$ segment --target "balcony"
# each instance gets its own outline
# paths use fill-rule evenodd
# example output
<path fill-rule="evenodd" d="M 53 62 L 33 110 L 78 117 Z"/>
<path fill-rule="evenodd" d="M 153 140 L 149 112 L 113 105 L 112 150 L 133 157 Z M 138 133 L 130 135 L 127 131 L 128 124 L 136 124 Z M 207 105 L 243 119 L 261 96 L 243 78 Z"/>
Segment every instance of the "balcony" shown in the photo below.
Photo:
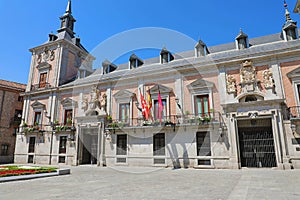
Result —
<path fill-rule="evenodd" d="M 128 127 L 128 128 L 139 127 L 161 127 L 166 126 L 166 127 L 170 126 L 174 128 L 177 126 L 206 126 L 210 125 L 217 124 L 220 126 L 224 126 L 224 122 L 223 122 L 221 114 L 218 112 L 210 112 L 212 113 L 207 113 L 200 115 L 174 115 L 163 117 L 162 121 L 158 119 L 153 119 L 145 120 L 142 118 L 134 118 L 123 120 L 116 119 L 107 122 L 106 127 L 108 129 L 120 129 Z"/>
<path fill-rule="evenodd" d="M 48 83 L 38 83 L 40 84 L 35 84 L 31 86 L 31 91 L 35 91 L 47 89 L 52 88 L 52 86 Z"/>

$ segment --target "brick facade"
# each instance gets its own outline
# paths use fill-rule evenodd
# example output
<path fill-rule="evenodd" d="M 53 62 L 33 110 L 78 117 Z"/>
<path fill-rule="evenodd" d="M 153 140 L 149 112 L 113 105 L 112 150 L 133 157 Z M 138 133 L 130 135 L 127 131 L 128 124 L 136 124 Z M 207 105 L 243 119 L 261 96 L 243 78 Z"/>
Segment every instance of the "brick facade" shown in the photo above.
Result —
<path fill-rule="evenodd" d="M 19 126 L 21 122 L 21 118 L 23 103 L 23 99 L 20 95 L 20 93 L 25 91 L 26 85 L 7 81 L 3 80 L 0 80 L 0 163 L 13 163 L 13 157 L 14 153 L 16 138 L 16 134 L 18 131 Z"/>

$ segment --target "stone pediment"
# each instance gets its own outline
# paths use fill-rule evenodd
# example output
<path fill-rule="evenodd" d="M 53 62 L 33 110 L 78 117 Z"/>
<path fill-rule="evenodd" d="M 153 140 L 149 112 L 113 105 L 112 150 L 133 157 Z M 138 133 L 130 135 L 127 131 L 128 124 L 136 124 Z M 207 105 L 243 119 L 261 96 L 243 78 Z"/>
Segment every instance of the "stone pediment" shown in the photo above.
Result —
<path fill-rule="evenodd" d="M 46 69 L 51 69 L 51 65 L 49 63 L 45 62 L 40 62 L 42 63 L 38 64 L 36 68 L 39 70 Z"/>
<path fill-rule="evenodd" d="M 34 110 L 39 109 L 45 109 L 45 104 L 43 104 L 36 100 L 32 105 L 31 105 Z"/>
<path fill-rule="evenodd" d="M 61 101 L 61 103 L 63 106 L 64 107 L 71 107 L 76 105 L 78 103 L 70 98 L 65 98 L 65 99 Z"/>
<path fill-rule="evenodd" d="M 172 88 L 167 87 L 163 85 L 158 84 L 154 86 L 150 89 L 150 93 L 153 94 L 158 94 L 159 90 L 161 94 L 165 93 L 169 93 L 172 92 Z"/>
<path fill-rule="evenodd" d="M 287 77 L 291 79 L 296 77 L 300 77 L 300 67 L 299 67 L 295 69 L 288 73 L 287 72 Z"/>
<path fill-rule="evenodd" d="M 135 93 L 133 93 L 127 90 L 121 90 L 119 91 L 115 94 L 113 95 L 116 100 L 121 99 L 130 99 L 135 96 Z"/>
<path fill-rule="evenodd" d="M 195 81 L 188 85 L 187 88 L 190 90 L 208 89 L 212 88 L 214 87 L 214 83 L 207 81 L 206 81 L 202 79 L 199 79 Z"/>

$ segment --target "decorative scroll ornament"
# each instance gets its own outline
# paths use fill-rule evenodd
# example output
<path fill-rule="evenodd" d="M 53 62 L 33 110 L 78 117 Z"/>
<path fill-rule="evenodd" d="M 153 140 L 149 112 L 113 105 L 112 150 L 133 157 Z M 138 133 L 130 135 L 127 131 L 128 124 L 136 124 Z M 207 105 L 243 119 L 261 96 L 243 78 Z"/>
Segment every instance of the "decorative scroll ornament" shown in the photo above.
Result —
<path fill-rule="evenodd" d="M 236 80 L 233 75 L 228 75 L 227 74 L 226 79 L 227 93 L 236 93 L 237 90 L 236 85 Z"/>
<path fill-rule="evenodd" d="M 263 71 L 263 79 L 264 87 L 267 88 L 273 88 L 274 86 L 273 74 L 271 70 L 269 69 L 267 69 Z"/>
<path fill-rule="evenodd" d="M 256 81 L 256 73 L 255 68 L 252 64 L 252 62 L 247 60 L 248 61 L 243 62 L 242 67 L 240 71 L 241 84 L 242 83 L 251 83 Z"/>

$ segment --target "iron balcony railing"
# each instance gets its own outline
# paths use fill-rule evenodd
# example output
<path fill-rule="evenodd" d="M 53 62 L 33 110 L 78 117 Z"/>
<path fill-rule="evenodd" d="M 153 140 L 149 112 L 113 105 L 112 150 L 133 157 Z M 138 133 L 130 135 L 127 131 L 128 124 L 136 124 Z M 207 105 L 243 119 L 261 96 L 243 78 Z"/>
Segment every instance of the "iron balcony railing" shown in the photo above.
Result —
<path fill-rule="evenodd" d="M 159 119 L 151 118 L 151 117 L 147 120 L 146 120 L 142 118 L 132 118 L 120 119 L 108 120 L 106 124 L 107 129 L 108 128 L 117 129 L 115 128 L 132 127 L 152 126 L 156 127 L 157 126 L 170 126 L 191 125 L 206 125 L 214 123 L 222 123 L 223 126 L 223 120 L 221 114 L 218 112 L 211 112 L 209 113 L 205 113 L 198 115 L 193 114 L 185 115 L 178 115 L 164 116 L 161 120 Z"/>
<path fill-rule="evenodd" d="M 49 124 L 45 124 L 31 125 L 27 125 L 27 124 L 22 126 L 22 132 L 28 133 L 33 132 L 40 132 L 51 131 L 58 132 L 67 131 L 71 131 L 75 132 L 76 131 L 75 124 L 51 123 Z"/>
<path fill-rule="evenodd" d="M 43 84 L 39 83 L 41 84 L 35 84 L 31 86 L 31 90 L 33 91 L 47 89 L 53 87 L 48 83 L 41 83 Z"/>

